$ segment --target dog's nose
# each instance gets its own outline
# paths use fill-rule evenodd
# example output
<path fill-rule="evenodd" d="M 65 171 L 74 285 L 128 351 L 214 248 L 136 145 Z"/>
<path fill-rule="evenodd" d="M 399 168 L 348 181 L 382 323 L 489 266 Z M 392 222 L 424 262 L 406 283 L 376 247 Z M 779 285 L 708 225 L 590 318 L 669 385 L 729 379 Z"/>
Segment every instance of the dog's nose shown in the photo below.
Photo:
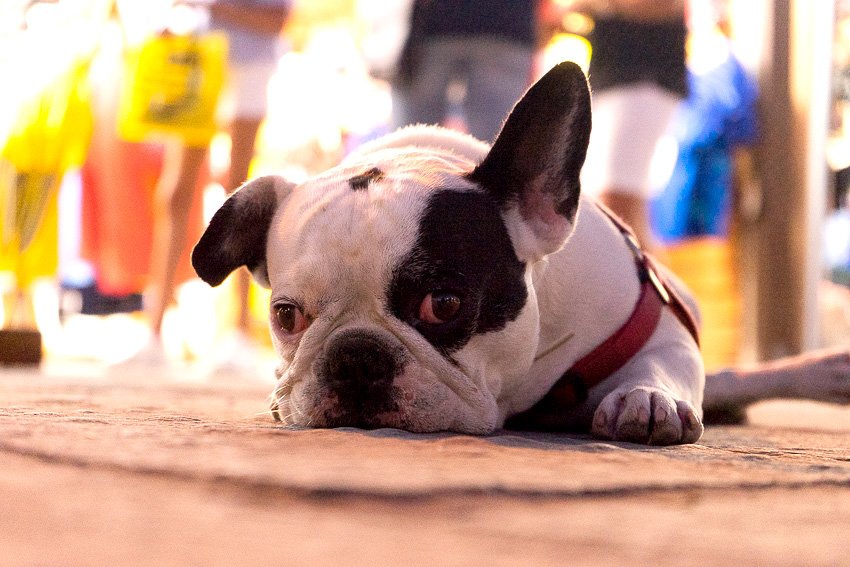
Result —
<path fill-rule="evenodd" d="M 352 329 L 341 332 L 333 338 L 326 348 L 323 356 L 317 360 L 316 372 L 319 379 L 327 387 L 326 400 L 332 400 L 332 407 L 321 417 L 327 427 L 354 426 L 370 429 L 385 426 L 384 417 L 398 411 L 397 389 L 393 384 L 394 379 L 402 373 L 407 359 L 403 346 L 391 335 L 379 330 Z"/>
<path fill-rule="evenodd" d="M 358 397 L 368 394 L 372 391 L 386 388 L 391 385 L 394 377 L 398 375 L 403 365 L 403 353 L 380 337 L 367 331 L 353 330 L 344 333 L 333 340 L 326 350 L 322 375 L 332 385 Z"/>

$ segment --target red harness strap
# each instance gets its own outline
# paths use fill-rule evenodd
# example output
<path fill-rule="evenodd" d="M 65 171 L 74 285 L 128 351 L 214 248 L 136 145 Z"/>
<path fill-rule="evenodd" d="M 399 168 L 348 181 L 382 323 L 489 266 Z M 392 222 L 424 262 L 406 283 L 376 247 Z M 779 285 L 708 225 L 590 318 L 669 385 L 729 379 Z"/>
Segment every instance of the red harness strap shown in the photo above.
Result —
<path fill-rule="evenodd" d="M 663 308 L 667 305 L 687 329 L 699 346 L 698 330 L 693 315 L 675 291 L 661 279 L 651 259 L 643 252 L 630 228 L 610 210 L 600 204 L 600 209 L 607 215 L 623 235 L 634 255 L 641 286 L 640 294 L 635 307 L 628 320 L 611 336 L 567 370 L 544 397 L 530 409 L 509 419 L 506 428 L 513 429 L 524 429 L 537 422 L 539 417 L 556 415 L 564 410 L 576 406 L 587 399 L 589 389 L 599 384 L 623 366 L 645 345 L 656 330 Z"/>

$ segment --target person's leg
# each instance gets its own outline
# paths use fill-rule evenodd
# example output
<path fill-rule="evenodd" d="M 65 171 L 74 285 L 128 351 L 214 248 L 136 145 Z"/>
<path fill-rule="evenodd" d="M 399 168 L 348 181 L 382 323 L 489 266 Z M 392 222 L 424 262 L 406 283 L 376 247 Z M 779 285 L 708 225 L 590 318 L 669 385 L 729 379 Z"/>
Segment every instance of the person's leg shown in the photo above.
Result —
<path fill-rule="evenodd" d="M 632 227 L 644 247 L 652 249 L 654 244 L 650 229 L 648 211 L 648 196 L 651 189 L 651 166 L 658 142 L 667 130 L 680 101 L 675 95 L 649 83 L 641 83 L 607 90 L 595 95 L 593 101 L 593 129 L 586 159 L 582 174 L 582 187 L 584 191 L 599 198 Z"/>
<path fill-rule="evenodd" d="M 207 151 L 207 147 L 188 147 L 176 144 L 167 148 L 161 177 L 158 184 L 154 233 L 154 244 L 151 263 L 151 281 L 146 299 L 146 308 L 152 333 L 156 341 L 160 336 L 164 314 L 173 299 L 178 264 L 187 240 L 189 216 L 197 182 Z"/>
<path fill-rule="evenodd" d="M 230 170 L 227 189 L 228 195 L 236 190 L 248 179 L 250 166 L 254 153 L 257 134 L 263 118 L 251 118 L 235 118 L 231 124 L 231 157 Z M 248 335 L 250 331 L 251 319 L 249 305 L 250 273 L 244 268 L 236 271 L 237 285 L 237 329 Z"/>
<path fill-rule="evenodd" d="M 226 191 L 229 196 L 248 180 L 255 149 L 258 132 L 267 113 L 268 103 L 268 85 L 277 68 L 277 61 L 263 59 L 252 61 L 230 61 L 230 85 L 233 106 L 229 129 L 231 141 L 230 165 Z M 235 323 L 237 332 L 247 342 L 251 334 L 251 315 L 249 305 L 251 279 L 248 270 L 243 268 L 235 272 L 237 310 Z"/>
<path fill-rule="evenodd" d="M 469 74 L 464 111 L 469 133 L 478 139 L 489 143 L 493 142 L 509 112 L 528 87 L 530 82 L 534 54 L 532 49 L 519 44 L 495 39 L 483 38 L 469 41 Z"/>
<path fill-rule="evenodd" d="M 649 221 L 648 206 L 645 197 L 631 193 L 627 187 L 610 186 L 598 196 L 599 201 L 608 207 L 624 220 L 632 229 L 643 247 L 651 250 L 654 244 Z"/>
<path fill-rule="evenodd" d="M 457 59 L 463 52 L 463 44 L 456 40 L 435 40 L 424 43 L 415 72 L 409 86 L 405 87 L 400 93 L 403 98 L 394 101 L 394 105 L 398 104 L 393 112 L 394 128 L 416 124 L 440 124 L 446 116 L 446 91 L 451 80 L 456 71 Z"/>

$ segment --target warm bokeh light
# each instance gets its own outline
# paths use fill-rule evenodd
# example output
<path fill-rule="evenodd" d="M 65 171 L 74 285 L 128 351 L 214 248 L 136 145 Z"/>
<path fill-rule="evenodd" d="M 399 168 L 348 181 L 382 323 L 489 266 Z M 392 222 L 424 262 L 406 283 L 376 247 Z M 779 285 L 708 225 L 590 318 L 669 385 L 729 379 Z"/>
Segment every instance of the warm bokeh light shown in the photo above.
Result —
<path fill-rule="evenodd" d="M 547 46 L 543 54 L 543 67 L 540 72 L 541 75 L 558 63 L 562 61 L 571 61 L 577 63 L 587 73 L 589 67 L 591 55 L 591 46 L 588 40 L 578 35 L 562 33 L 555 36 Z"/>
<path fill-rule="evenodd" d="M 72 133 L 84 140 L 86 105 L 95 104 L 81 95 L 78 106 L 49 98 L 87 72 L 94 101 L 106 108 L 113 104 L 126 54 L 166 28 L 179 34 L 206 27 L 203 2 L 184 4 L 173 10 L 174 0 L 62 0 L 48 2 L 0 1 L 0 83 L 16 87 L 0 89 L 0 145 L 5 159 L 34 162 L 55 155 L 53 169 L 67 171 L 65 187 L 45 173 L 43 195 L 27 194 L 27 240 L 37 222 L 59 209 L 58 227 L 48 227 L 40 242 L 59 233 L 58 251 L 42 246 L 39 269 L 21 269 L 17 252 L 9 255 L 11 227 L 23 217 L 6 204 L 17 199 L 0 193 L 0 296 L 0 325 L 39 325 L 49 358 L 115 362 L 133 354 L 147 339 L 143 314 L 99 316 L 74 314 L 81 300 L 71 292 L 60 293 L 58 279 L 75 284 L 96 281 L 97 269 L 80 256 L 81 211 L 80 164 L 84 151 L 67 151 L 56 132 Z M 294 2 L 294 13 L 283 34 L 289 46 L 268 86 L 270 108 L 261 129 L 251 176 L 277 171 L 296 183 L 335 165 L 347 152 L 387 131 L 393 104 L 388 78 L 404 42 L 410 1 L 358 0 L 324 0 L 320 2 Z M 688 0 L 692 35 L 691 69 L 695 74 L 713 67 L 733 49 L 749 70 L 758 67 L 763 37 L 764 3 L 738 0 L 724 2 L 732 44 L 715 27 L 717 1 Z M 212 290 L 194 280 L 181 287 L 163 326 L 168 353 L 175 358 L 199 360 L 207 356 L 228 327 L 234 311 L 232 290 L 228 285 Z M 552 0 L 545 4 L 551 41 L 540 52 L 535 70 L 538 76 L 562 60 L 575 61 L 587 72 L 592 53 L 586 36 L 593 31 L 593 19 L 572 10 L 573 0 Z M 213 136 L 209 154 L 209 182 L 203 193 L 203 218 L 208 220 L 224 200 L 230 148 L 229 133 L 223 128 Z M 833 120 L 841 125 L 827 147 L 826 163 L 835 171 L 850 165 L 848 104 L 835 105 Z M 10 152 L 7 143 L 24 116 L 40 117 L 42 142 L 19 145 Z M 259 340 L 267 341 L 266 326 L 268 291 L 255 287 L 250 302 Z M 836 23 L 835 65 L 846 66 L 850 56 L 850 26 L 844 18 Z M 654 164 L 653 175 L 659 188 L 668 176 L 676 148 L 666 147 Z M 846 234 L 826 242 L 826 254 L 833 257 Z M 464 85 L 454 82 L 449 96 L 464 97 Z M 152 133 L 145 141 L 162 145 L 164 136 Z M 9 172 L 0 165 L 0 178 Z"/>

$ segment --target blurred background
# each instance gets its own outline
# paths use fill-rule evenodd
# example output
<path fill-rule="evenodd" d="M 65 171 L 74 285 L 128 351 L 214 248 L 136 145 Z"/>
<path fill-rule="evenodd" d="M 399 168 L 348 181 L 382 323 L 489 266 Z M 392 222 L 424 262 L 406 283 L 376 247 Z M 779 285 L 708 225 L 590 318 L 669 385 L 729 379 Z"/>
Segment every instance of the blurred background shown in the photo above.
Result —
<path fill-rule="evenodd" d="M 222 33 L 239 27 L 240 2 L 174 2 L 170 0 L 0 0 L 0 362 L 40 364 L 45 372 L 98 371 L 135 363 L 178 370 L 181 376 L 203 377 L 220 370 L 270 380 L 273 361 L 267 330 L 268 294 L 251 284 L 244 314 L 236 277 L 215 290 L 193 277 L 187 253 L 234 183 L 242 125 L 240 81 L 247 82 L 262 111 L 249 115 L 258 128 L 247 166 L 251 177 L 274 171 L 298 182 L 330 167 L 361 144 L 392 130 L 409 101 L 399 79 L 416 20 L 413 0 L 299 0 L 258 3 L 277 10 L 254 38 Z M 703 305 L 705 323 L 703 349 L 708 369 L 768 359 L 826 346 L 850 346 L 850 121 L 850 0 L 690 0 L 686 3 L 688 87 L 653 155 L 649 210 L 655 250 L 696 292 Z M 520 92 L 560 60 L 573 60 L 588 69 L 594 55 L 592 38 L 599 14 L 569 0 L 502 1 L 503 12 L 532 6 L 527 33 L 510 39 L 530 55 L 528 66 L 515 66 Z M 460 65 L 439 85 L 443 125 L 478 134 L 476 80 Z M 170 242 L 183 249 L 172 276 L 173 294 L 157 272 L 162 218 L 171 223 Z M 261 79 L 253 63 L 240 55 L 259 37 L 274 36 Z M 179 207 L 172 198 L 181 183 L 193 187 Z M 188 155 L 197 157 L 197 169 L 184 176 Z M 488 109 L 499 125 L 507 111 Z M 151 315 L 151 304 L 160 304 L 162 313 Z M 177 220 L 186 227 L 174 238 Z M 231 364 L 249 357 L 251 365 Z"/>

